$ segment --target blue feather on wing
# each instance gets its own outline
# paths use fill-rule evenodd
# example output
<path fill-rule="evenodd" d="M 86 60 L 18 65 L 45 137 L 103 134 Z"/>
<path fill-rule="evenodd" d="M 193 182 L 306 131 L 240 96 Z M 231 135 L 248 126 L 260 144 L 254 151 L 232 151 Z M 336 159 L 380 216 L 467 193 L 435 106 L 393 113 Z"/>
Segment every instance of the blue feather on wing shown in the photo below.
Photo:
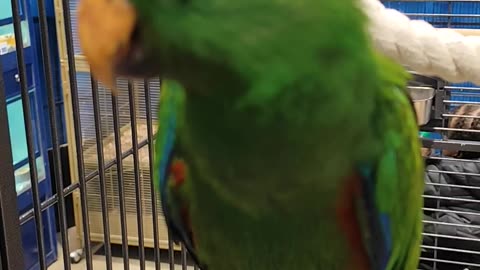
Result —
<path fill-rule="evenodd" d="M 381 213 L 376 205 L 375 198 L 375 187 L 374 183 L 375 179 L 375 173 L 372 166 L 360 166 L 359 170 L 362 177 L 362 197 L 360 201 L 363 202 L 361 206 L 366 214 L 367 216 L 367 224 L 365 229 L 368 230 L 367 234 L 374 236 L 364 240 L 369 243 L 365 243 L 371 250 L 368 252 L 369 256 L 370 264 L 373 270 L 386 270 L 392 251 L 392 239 L 390 227 L 390 217 L 385 213 Z"/>

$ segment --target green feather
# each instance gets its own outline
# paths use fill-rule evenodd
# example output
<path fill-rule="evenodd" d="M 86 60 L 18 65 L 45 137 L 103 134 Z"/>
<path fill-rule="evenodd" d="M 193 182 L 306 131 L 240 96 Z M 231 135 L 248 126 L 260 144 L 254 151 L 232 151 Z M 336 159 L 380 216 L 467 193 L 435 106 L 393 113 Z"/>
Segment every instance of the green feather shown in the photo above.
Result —
<path fill-rule="evenodd" d="M 383 145 L 382 156 L 380 160 L 376 187 L 377 203 L 381 211 L 388 213 L 391 217 L 393 241 L 395 243 L 392 256 L 387 269 L 397 270 L 408 269 L 416 269 L 420 252 L 422 226 L 422 213 L 423 201 L 421 197 L 424 188 L 423 175 L 423 164 L 420 153 L 420 143 L 414 110 L 406 92 L 406 79 L 411 77 L 403 69 L 380 55 L 377 59 L 381 71 L 384 86 L 377 97 L 377 114 L 383 115 L 375 120 L 377 136 L 381 139 Z"/>
<path fill-rule="evenodd" d="M 183 125 L 183 115 L 185 99 L 185 94 L 183 88 L 176 81 L 162 81 L 162 90 L 160 96 L 159 108 L 157 114 L 158 125 L 155 143 L 154 168 L 155 168 L 153 177 L 158 191 L 160 187 L 160 179 L 163 178 L 159 170 L 162 164 L 166 164 L 172 147 L 174 146 L 177 134 Z M 170 168 L 164 168 L 167 170 Z"/>

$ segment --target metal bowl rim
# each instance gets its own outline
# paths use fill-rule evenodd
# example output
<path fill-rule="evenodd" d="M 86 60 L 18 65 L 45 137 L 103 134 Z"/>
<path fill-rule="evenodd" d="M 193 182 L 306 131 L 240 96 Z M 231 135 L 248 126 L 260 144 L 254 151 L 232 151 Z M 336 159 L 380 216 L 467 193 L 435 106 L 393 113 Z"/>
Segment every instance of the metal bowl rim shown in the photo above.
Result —
<path fill-rule="evenodd" d="M 415 103 L 416 102 L 426 101 L 433 100 L 434 97 L 430 97 L 432 98 L 422 99 L 417 99 L 413 100 L 413 99 L 411 100 Z"/>
<path fill-rule="evenodd" d="M 418 89 L 429 90 L 435 90 L 435 88 L 426 86 L 407 86 L 408 89 L 415 89 L 420 90 Z"/>

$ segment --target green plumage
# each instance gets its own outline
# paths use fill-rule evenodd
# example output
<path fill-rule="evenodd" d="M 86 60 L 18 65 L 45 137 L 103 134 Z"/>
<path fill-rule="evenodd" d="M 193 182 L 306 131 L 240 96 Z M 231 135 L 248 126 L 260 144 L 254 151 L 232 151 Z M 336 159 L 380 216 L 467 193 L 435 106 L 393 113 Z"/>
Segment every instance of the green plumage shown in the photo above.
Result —
<path fill-rule="evenodd" d="M 315 269 L 336 270 L 352 269 L 352 251 L 335 215 L 337 200 L 347 178 L 355 172 L 360 164 L 368 164 L 375 172 L 374 187 L 375 203 L 379 211 L 389 216 L 393 248 L 387 270 L 411 270 L 417 267 L 421 237 L 421 215 L 423 183 L 418 133 L 413 110 L 403 90 L 408 76 L 401 68 L 374 53 L 365 30 L 366 19 L 351 0 L 255 0 L 230 1 L 224 0 L 159 0 L 155 1 L 131 0 L 139 15 L 139 36 L 151 60 L 148 64 L 166 79 L 160 103 L 156 149 L 156 169 L 167 162 L 168 134 L 175 133 L 176 156 L 187 161 L 186 181 L 178 190 L 169 185 L 166 194 L 176 194 L 168 203 L 175 208 L 187 206 L 194 237 L 195 248 L 201 261 L 212 270 L 262 269 L 267 270 Z M 157 171 L 156 180 L 163 178 Z"/>

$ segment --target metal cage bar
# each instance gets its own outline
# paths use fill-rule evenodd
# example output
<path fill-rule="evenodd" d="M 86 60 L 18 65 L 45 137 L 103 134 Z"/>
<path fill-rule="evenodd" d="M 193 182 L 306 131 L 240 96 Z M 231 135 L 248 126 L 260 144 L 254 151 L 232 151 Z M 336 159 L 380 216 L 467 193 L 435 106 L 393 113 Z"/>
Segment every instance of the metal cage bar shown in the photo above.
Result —
<path fill-rule="evenodd" d="M 118 97 L 112 94 L 112 103 L 114 131 L 115 141 L 116 161 L 118 181 L 119 199 L 120 217 L 121 223 L 122 245 L 122 252 L 124 267 L 125 270 L 129 270 L 129 258 L 128 241 L 127 222 L 125 200 L 125 191 L 123 185 L 123 170 L 122 147 L 121 142 L 120 129 L 118 101 Z"/>
<path fill-rule="evenodd" d="M 69 256 L 69 244 L 67 222 L 66 217 L 65 198 L 61 166 L 60 153 L 60 145 L 58 135 L 57 117 L 56 110 L 55 98 L 53 81 L 52 60 L 50 53 L 50 47 L 48 33 L 48 27 L 46 11 L 45 0 L 38 0 L 38 5 L 41 37 L 40 41 L 41 45 L 41 51 L 43 59 L 43 65 L 45 84 L 47 94 L 49 113 L 50 127 L 50 131 L 53 149 L 53 173 L 56 179 L 57 201 L 57 210 L 59 214 L 59 221 L 61 240 L 62 243 L 64 268 L 66 270 L 70 270 L 71 268 Z"/>
<path fill-rule="evenodd" d="M 41 203 L 39 193 L 38 177 L 33 138 L 33 130 L 31 121 L 30 100 L 27 84 L 27 78 L 23 42 L 19 2 L 16 0 L 11 0 L 13 22 L 15 37 L 16 52 L 21 91 L 21 97 L 23 108 L 24 120 L 24 124 L 26 132 L 26 136 L 28 156 L 28 161 L 30 172 L 30 178 L 33 201 L 33 207 L 37 241 L 37 245 L 39 257 L 39 266 L 41 270 L 47 270 L 45 249 L 44 242 L 44 233 L 42 219 Z"/>
<path fill-rule="evenodd" d="M 97 147 L 98 165 L 98 174 L 100 185 L 100 190 L 101 194 L 100 196 L 102 211 L 102 216 L 104 235 L 104 243 L 106 262 L 106 270 L 112 270 L 112 255 L 110 239 L 110 227 L 108 208 L 107 196 L 107 192 L 105 180 L 105 163 L 103 147 L 101 123 L 98 92 L 98 82 L 91 76 L 92 90 L 93 104 L 95 121 L 96 143 Z"/>
<path fill-rule="evenodd" d="M 143 218 L 142 192 L 141 187 L 140 177 L 139 170 L 139 150 L 137 130 L 136 100 L 134 91 L 133 82 L 129 80 L 128 85 L 129 105 L 132 133 L 131 131 L 133 156 L 134 170 L 135 191 L 137 216 L 138 243 L 139 255 L 140 269 L 145 270 L 145 256 Z"/>
<path fill-rule="evenodd" d="M 21 269 L 23 266 L 23 253 L 21 244 L 20 227 L 17 210 L 17 201 L 14 178 L 14 172 L 10 136 L 8 126 L 8 122 L 6 104 L 6 98 L 3 74 L 0 72 L 0 153 L 2 153 L 2 158 L 0 161 L 0 191 L 0 269 Z M 2 65 L 0 61 L 0 71 L 2 70 Z"/>
<path fill-rule="evenodd" d="M 73 115 L 74 133 L 76 154 L 78 169 L 78 181 L 79 185 L 82 223 L 84 252 L 86 260 L 86 270 L 93 270 L 92 256 L 93 257 L 92 247 L 90 239 L 90 227 L 88 212 L 87 193 L 87 181 L 85 175 L 85 168 L 81 130 L 81 126 L 79 105 L 75 58 L 74 53 L 74 49 L 72 29 L 72 21 L 69 0 L 62 0 L 63 15 L 65 36 L 65 43 L 67 51 L 68 67 L 69 65 L 68 73 L 70 86 Z"/>
<path fill-rule="evenodd" d="M 150 175 L 154 175 L 154 162 L 153 164 L 154 156 L 154 150 L 153 145 L 154 141 L 153 128 L 152 121 L 153 123 L 152 111 L 150 81 L 145 79 L 144 83 L 145 99 L 146 117 L 147 125 L 148 141 L 149 161 Z M 154 240 L 154 252 L 155 270 L 160 270 L 160 255 L 159 238 L 158 221 L 157 216 L 159 215 L 157 207 L 157 197 L 155 192 L 151 192 L 152 217 Z M 150 189 L 155 191 L 155 185 L 152 180 L 150 183 Z"/>

